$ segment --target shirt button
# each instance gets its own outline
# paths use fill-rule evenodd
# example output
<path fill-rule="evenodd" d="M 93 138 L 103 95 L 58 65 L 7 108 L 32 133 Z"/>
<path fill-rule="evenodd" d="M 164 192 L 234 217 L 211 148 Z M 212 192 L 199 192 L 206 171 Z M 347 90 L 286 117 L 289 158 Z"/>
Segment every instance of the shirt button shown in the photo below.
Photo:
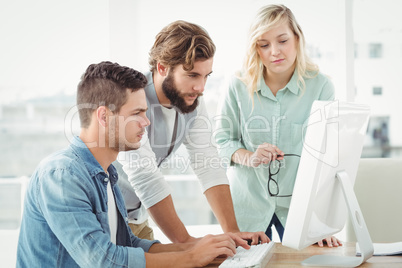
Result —
<path fill-rule="evenodd" d="M 110 180 L 107 178 L 108 177 L 104 178 L 104 182 L 108 182 Z"/>

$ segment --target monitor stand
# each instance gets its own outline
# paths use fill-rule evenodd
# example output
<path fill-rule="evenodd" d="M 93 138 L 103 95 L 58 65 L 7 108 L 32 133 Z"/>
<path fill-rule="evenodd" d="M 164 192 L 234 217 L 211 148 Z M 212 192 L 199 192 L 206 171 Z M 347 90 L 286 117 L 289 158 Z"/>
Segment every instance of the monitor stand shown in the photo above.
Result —
<path fill-rule="evenodd" d="M 373 256 L 374 250 L 370 235 L 369 233 L 359 206 L 358 202 L 348 175 L 345 171 L 341 171 L 336 174 L 336 177 L 340 183 L 345 198 L 349 213 L 358 243 L 361 251 L 361 257 L 351 256 L 318 255 L 316 255 L 311 257 L 303 261 L 302 260 L 302 265 L 311 266 L 327 266 L 350 267 L 355 267 L 360 265 Z"/>

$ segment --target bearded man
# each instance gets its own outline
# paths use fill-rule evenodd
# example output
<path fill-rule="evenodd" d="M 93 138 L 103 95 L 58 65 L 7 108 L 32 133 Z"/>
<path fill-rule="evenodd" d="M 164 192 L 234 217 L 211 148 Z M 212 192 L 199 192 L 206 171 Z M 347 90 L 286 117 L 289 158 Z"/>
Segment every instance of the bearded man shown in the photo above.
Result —
<path fill-rule="evenodd" d="M 220 163 L 216 147 L 212 143 L 212 130 L 202 95 L 208 77 L 212 72 L 213 59 L 215 52 L 215 46 L 207 32 L 198 25 L 183 21 L 175 21 L 161 30 L 157 35 L 149 57 L 150 72 L 146 74 L 148 82 L 145 88 L 148 107 L 147 116 L 151 122 L 144 139 L 141 148 L 135 151 L 121 152 L 118 159 L 128 178 L 119 180 L 127 207 L 129 224 L 134 234 L 141 238 L 153 239 L 153 231 L 148 224 L 148 215 L 151 214 L 152 218 L 171 241 L 179 243 L 195 241 L 194 237 L 190 236 L 175 210 L 171 195 L 171 189 L 161 173 L 160 166 L 181 144 L 185 146 L 190 157 L 191 165 L 200 182 L 203 191 L 216 217 L 225 233 L 231 232 L 236 233 L 244 239 L 252 240 L 252 244 L 270 241 L 263 232 L 255 233 L 240 232 L 236 220 L 228 181 L 224 167 Z"/>

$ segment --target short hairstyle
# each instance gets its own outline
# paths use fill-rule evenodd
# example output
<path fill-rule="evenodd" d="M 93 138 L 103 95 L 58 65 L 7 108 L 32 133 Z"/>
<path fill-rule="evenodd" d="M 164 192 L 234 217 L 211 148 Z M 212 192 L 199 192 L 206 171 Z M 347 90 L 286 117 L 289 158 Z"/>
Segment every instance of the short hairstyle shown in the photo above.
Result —
<path fill-rule="evenodd" d="M 205 29 L 195 24 L 180 20 L 173 22 L 162 29 L 156 36 L 154 44 L 149 53 L 149 63 L 151 72 L 156 72 L 158 61 L 166 66 L 174 68 L 176 66 L 182 64 L 184 70 L 188 71 L 194 69 L 194 62 L 201 59 L 208 59 L 214 56 L 216 48 L 212 40 Z"/>
<path fill-rule="evenodd" d="M 142 73 L 131 68 L 107 61 L 90 65 L 82 76 L 77 89 L 77 102 L 80 120 L 82 128 L 87 128 L 91 122 L 92 113 L 100 106 L 106 106 L 114 112 L 118 113 L 127 100 L 127 91 L 130 90 L 133 92 L 138 90 L 144 88 L 147 83 L 147 79 Z"/>
<path fill-rule="evenodd" d="M 305 40 L 303 32 L 294 15 L 290 9 L 283 5 L 268 5 L 268 6 L 261 7 L 250 28 L 247 50 L 244 62 L 243 71 L 239 76 L 241 80 L 245 83 L 251 96 L 257 91 L 258 84 L 262 77 L 265 71 L 265 67 L 262 62 L 257 51 L 257 40 L 265 33 L 277 26 L 283 23 L 288 23 L 289 27 L 295 35 L 298 40 L 297 54 L 296 59 L 296 67 L 298 74 L 298 84 L 303 93 L 305 89 L 305 83 L 304 78 L 314 77 L 319 71 L 318 66 L 311 61 L 308 56 L 305 49 Z"/>

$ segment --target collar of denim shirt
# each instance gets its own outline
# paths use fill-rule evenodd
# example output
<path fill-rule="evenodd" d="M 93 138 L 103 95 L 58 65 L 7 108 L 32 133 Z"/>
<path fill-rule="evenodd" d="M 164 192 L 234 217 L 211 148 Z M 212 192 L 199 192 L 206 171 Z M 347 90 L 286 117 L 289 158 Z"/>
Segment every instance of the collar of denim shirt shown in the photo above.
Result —
<path fill-rule="evenodd" d="M 99 163 L 90 151 L 85 143 L 77 136 L 75 136 L 70 145 L 72 149 L 81 160 L 86 167 L 89 173 L 92 177 L 96 177 L 103 180 L 105 177 L 109 177 L 112 185 L 116 183 L 118 179 L 118 174 L 116 168 L 111 164 L 108 168 L 108 174 L 105 172 Z M 98 174 L 102 174 L 102 176 L 97 176 Z"/>

